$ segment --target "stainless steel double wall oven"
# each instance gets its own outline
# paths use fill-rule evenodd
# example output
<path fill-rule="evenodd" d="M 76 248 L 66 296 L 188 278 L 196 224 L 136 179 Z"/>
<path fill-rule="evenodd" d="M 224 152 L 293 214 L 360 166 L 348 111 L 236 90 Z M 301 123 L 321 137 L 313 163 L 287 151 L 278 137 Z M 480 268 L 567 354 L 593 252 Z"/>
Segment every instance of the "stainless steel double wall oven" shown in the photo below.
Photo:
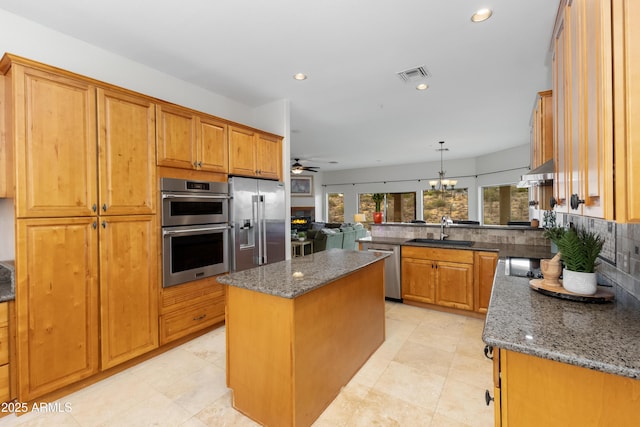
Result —
<path fill-rule="evenodd" d="M 162 215 L 163 288 L 224 273 L 229 271 L 229 194 L 227 182 L 213 182 L 197 181 L 169 178 L 161 178 Z"/>

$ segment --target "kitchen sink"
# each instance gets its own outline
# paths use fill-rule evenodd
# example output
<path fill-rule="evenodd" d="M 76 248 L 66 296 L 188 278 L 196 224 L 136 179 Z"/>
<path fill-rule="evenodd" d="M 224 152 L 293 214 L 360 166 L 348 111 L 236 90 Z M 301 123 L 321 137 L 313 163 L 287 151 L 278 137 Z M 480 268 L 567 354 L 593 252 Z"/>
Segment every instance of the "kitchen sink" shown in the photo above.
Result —
<path fill-rule="evenodd" d="M 419 243 L 432 244 L 452 246 L 461 246 L 470 247 L 475 243 L 473 241 L 461 240 L 446 240 L 448 239 L 443 240 L 435 239 L 420 238 L 416 238 L 408 241 L 407 243 Z"/>

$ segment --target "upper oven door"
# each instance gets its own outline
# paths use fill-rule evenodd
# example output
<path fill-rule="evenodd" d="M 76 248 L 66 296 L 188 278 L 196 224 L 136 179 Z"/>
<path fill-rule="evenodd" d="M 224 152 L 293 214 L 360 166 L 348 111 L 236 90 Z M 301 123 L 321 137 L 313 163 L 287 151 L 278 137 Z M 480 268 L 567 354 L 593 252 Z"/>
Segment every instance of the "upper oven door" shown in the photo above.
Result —
<path fill-rule="evenodd" d="M 221 223 L 228 223 L 228 195 L 178 193 L 177 192 L 162 192 L 162 227 Z"/>

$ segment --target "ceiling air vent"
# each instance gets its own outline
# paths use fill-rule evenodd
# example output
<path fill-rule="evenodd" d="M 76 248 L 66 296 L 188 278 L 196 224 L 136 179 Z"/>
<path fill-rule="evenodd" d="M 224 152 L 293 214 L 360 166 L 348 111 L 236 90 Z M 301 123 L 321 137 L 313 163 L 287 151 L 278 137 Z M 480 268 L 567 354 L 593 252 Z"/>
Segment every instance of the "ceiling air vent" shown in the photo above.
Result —
<path fill-rule="evenodd" d="M 397 74 L 403 81 L 407 82 L 411 82 L 424 79 L 430 77 L 431 75 L 427 69 L 423 66 L 418 67 L 399 72 Z"/>

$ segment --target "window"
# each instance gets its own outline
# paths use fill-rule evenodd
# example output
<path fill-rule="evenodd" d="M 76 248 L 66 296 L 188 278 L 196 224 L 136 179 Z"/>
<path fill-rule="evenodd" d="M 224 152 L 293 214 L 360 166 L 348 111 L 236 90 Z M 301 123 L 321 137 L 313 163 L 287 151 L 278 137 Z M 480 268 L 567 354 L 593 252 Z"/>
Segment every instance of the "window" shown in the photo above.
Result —
<path fill-rule="evenodd" d="M 381 209 L 385 214 L 384 222 L 409 222 L 416 218 L 416 192 L 408 192 L 406 193 L 385 193 L 385 199 L 381 205 Z M 373 193 L 363 193 L 359 195 L 359 205 L 358 212 L 365 214 L 368 221 L 372 221 L 375 210 L 375 203 L 372 199 Z"/>
<path fill-rule="evenodd" d="M 441 191 L 423 190 L 423 218 L 428 223 L 440 223 L 442 216 L 446 216 L 453 220 L 468 220 L 468 189 L 461 188 L 442 192 Z"/>
<path fill-rule="evenodd" d="M 515 185 L 502 185 L 504 186 L 485 187 L 482 189 L 483 211 L 483 223 L 487 225 L 505 225 L 510 221 L 529 221 L 529 216 L 528 205 L 529 197 L 527 188 L 519 188 Z"/>
<path fill-rule="evenodd" d="M 344 223 L 344 194 L 340 193 L 328 193 L 328 222 L 333 223 Z"/>

